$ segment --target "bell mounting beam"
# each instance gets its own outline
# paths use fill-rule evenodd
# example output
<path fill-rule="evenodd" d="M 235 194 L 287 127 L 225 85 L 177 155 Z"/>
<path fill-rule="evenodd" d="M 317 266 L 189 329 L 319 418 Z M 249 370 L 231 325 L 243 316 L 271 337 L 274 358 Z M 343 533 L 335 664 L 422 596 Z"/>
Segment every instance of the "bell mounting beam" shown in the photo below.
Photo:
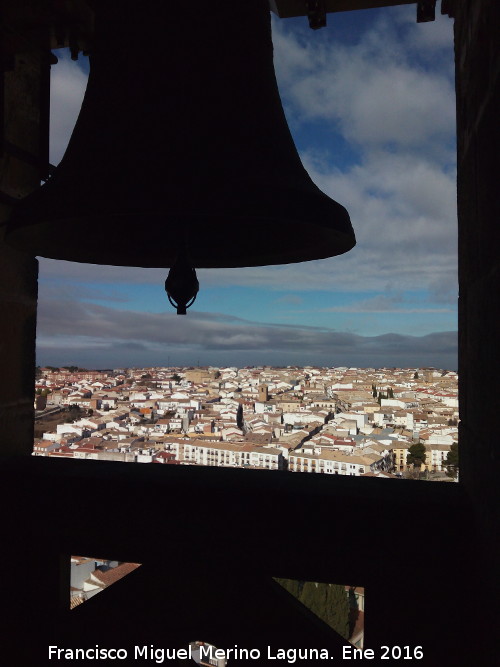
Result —
<path fill-rule="evenodd" d="M 273 12 L 281 18 L 287 18 L 303 16 L 308 16 L 310 27 L 316 29 L 326 25 L 326 14 L 331 13 L 378 8 L 411 4 L 417 4 L 419 8 L 423 4 L 414 0 L 270 0 L 270 7 Z M 417 13 L 417 22 L 420 22 L 419 13 Z M 424 21 L 433 20 L 425 17 Z M 417 8 L 419 12 L 423 11 Z"/>

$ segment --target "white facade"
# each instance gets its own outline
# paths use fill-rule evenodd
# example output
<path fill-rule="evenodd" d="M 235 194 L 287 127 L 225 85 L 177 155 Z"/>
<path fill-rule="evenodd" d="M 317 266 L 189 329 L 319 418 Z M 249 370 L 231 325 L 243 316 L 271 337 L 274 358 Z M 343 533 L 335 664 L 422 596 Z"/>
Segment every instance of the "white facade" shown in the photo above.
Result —
<path fill-rule="evenodd" d="M 241 467 L 252 466 L 271 469 L 272 470 L 278 470 L 283 468 L 283 456 L 281 451 L 273 448 L 244 446 L 244 447 L 234 444 L 218 442 L 211 443 L 195 443 L 185 444 L 183 456 L 185 461 L 199 465 L 233 467 Z"/>
<path fill-rule="evenodd" d="M 373 471 L 381 469 L 383 465 L 383 459 L 378 463 L 375 459 L 367 456 L 351 456 L 343 454 L 339 452 L 323 451 L 319 454 L 299 454 L 294 453 L 289 455 L 289 469 L 293 472 L 309 472 L 344 475 L 357 476 Z"/>

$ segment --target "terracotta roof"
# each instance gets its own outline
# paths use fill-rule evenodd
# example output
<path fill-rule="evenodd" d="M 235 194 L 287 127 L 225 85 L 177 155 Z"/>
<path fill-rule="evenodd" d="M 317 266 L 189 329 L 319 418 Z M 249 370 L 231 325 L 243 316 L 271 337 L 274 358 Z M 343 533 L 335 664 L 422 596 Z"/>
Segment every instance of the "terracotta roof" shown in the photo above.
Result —
<path fill-rule="evenodd" d="M 106 571 L 96 570 L 91 574 L 106 586 L 111 585 L 139 567 L 140 567 L 140 564 L 134 563 L 123 563 Z"/>
<path fill-rule="evenodd" d="M 59 443 L 48 440 L 38 440 L 34 442 L 34 446 L 39 447 L 43 447 L 45 448 L 51 446 L 56 445 Z"/>

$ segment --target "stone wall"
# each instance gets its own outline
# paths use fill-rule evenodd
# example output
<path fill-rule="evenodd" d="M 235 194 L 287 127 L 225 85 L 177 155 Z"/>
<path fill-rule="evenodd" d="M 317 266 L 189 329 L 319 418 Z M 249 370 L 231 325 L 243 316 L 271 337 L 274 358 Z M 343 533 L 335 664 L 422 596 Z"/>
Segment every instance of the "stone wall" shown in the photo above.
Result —
<path fill-rule="evenodd" d="M 494 435 L 499 414 L 498 384 L 500 377 L 499 333 L 500 257 L 500 186 L 498 161 L 500 152 L 499 130 L 500 108 L 500 42 L 496 29 L 500 24 L 500 6 L 497 0 L 463 0 L 457 3 L 455 28 L 458 166 L 459 266 L 460 297 L 459 302 L 459 375 L 461 431 L 460 435 L 461 479 L 481 509 L 482 518 L 493 526 L 498 523 L 498 478 L 500 459 L 500 445 Z"/>
<path fill-rule="evenodd" d="M 494 646 L 480 640 L 485 628 L 482 610 L 488 608 L 491 599 L 498 599 L 500 592 L 498 569 L 500 561 L 500 500 L 499 496 L 500 444 L 496 435 L 498 417 L 500 413 L 499 385 L 500 377 L 499 334 L 500 260 L 500 185 L 498 160 L 500 152 L 499 131 L 500 107 L 500 41 L 497 36 L 500 23 L 500 6 L 497 0 L 460 0 L 456 5 L 455 40 L 456 67 L 458 169 L 459 265 L 459 323 L 460 479 L 472 503 L 477 531 L 473 560 L 465 565 L 458 586 L 473 578 L 477 594 L 463 605 L 465 628 L 479 640 L 474 660 L 482 664 L 495 663 Z M 499 614 L 497 606 L 488 622 L 497 626 Z"/>
<path fill-rule="evenodd" d="M 2 109 L 0 116 L 0 266 L 0 456 L 31 454 L 33 442 L 33 412 L 38 262 L 35 258 L 12 249 L 3 243 L 4 229 L 1 224 L 7 220 L 11 210 L 11 203 L 21 199 L 39 186 L 41 176 L 47 166 L 49 65 L 47 55 L 36 51 L 4 56 L 0 82 Z"/>
<path fill-rule="evenodd" d="M 0 457 L 14 455 L 25 455 L 31 453 L 33 444 L 33 409 L 37 291 L 37 260 L 12 250 L 1 243 L 0 248 Z"/>

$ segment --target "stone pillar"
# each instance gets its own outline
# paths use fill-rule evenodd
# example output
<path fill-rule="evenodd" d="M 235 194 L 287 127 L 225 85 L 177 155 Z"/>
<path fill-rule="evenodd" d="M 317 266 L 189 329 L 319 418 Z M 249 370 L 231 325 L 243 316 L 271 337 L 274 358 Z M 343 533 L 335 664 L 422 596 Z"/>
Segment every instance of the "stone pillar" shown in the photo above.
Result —
<path fill-rule="evenodd" d="M 3 45 L 4 51 L 0 78 L 0 326 L 0 457 L 31 454 L 33 442 L 33 431 L 37 288 L 38 263 L 35 258 L 12 249 L 3 243 L 4 228 L 2 224 L 8 219 L 12 206 L 39 186 L 42 173 L 47 165 L 49 67 L 48 53 L 39 50 L 23 53 L 8 53 L 9 43 Z"/>
<path fill-rule="evenodd" d="M 469 621 L 468 631 L 479 638 L 484 631 L 484 617 L 481 610 L 489 607 L 490 601 L 500 596 L 498 569 L 500 562 L 500 485 L 498 479 L 500 467 L 500 446 L 495 431 L 500 406 L 498 385 L 500 376 L 499 331 L 500 311 L 500 223 L 499 172 L 500 142 L 499 129 L 500 107 L 500 43 L 498 39 L 498 27 L 500 23 L 500 6 L 496 0 L 459 0 L 455 5 L 455 42 L 457 110 L 459 253 L 459 320 L 460 460 L 460 481 L 472 501 L 478 533 L 475 549 L 475 559 L 466 566 L 461 579 L 474 579 L 473 609 L 463 605 Z M 478 642 L 474 661 L 483 664 L 494 664 L 494 642 Z M 491 628 L 499 622 L 498 607 L 494 605 L 493 614 L 487 621 Z"/>
<path fill-rule="evenodd" d="M 0 243 L 0 432 L 0 457 L 31 454 L 33 443 L 33 434 L 36 321 L 38 263 L 36 259 L 15 251 Z"/>
<path fill-rule="evenodd" d="M 499 415 L 498 385 L 500 374 L 500 359 L 498 341 L 500 278 L 500 204 L 498 179 L 500 148 L 499 122 L 500 114 L 500 44 L 494 26 L 500 25 L 500 6 L 496 0 L 463 0 L 457 6 L 455 28 L 458 159 L 459 273 L 460 290 L 459 311 L 459 351 L 461 431 L 460 444 L 460 478 L 473 498 L 481 507 L 480 520 L 489 523 L 492 531 L 498 524 L 500 447 L 494 435 L 494 426 Z"/>

